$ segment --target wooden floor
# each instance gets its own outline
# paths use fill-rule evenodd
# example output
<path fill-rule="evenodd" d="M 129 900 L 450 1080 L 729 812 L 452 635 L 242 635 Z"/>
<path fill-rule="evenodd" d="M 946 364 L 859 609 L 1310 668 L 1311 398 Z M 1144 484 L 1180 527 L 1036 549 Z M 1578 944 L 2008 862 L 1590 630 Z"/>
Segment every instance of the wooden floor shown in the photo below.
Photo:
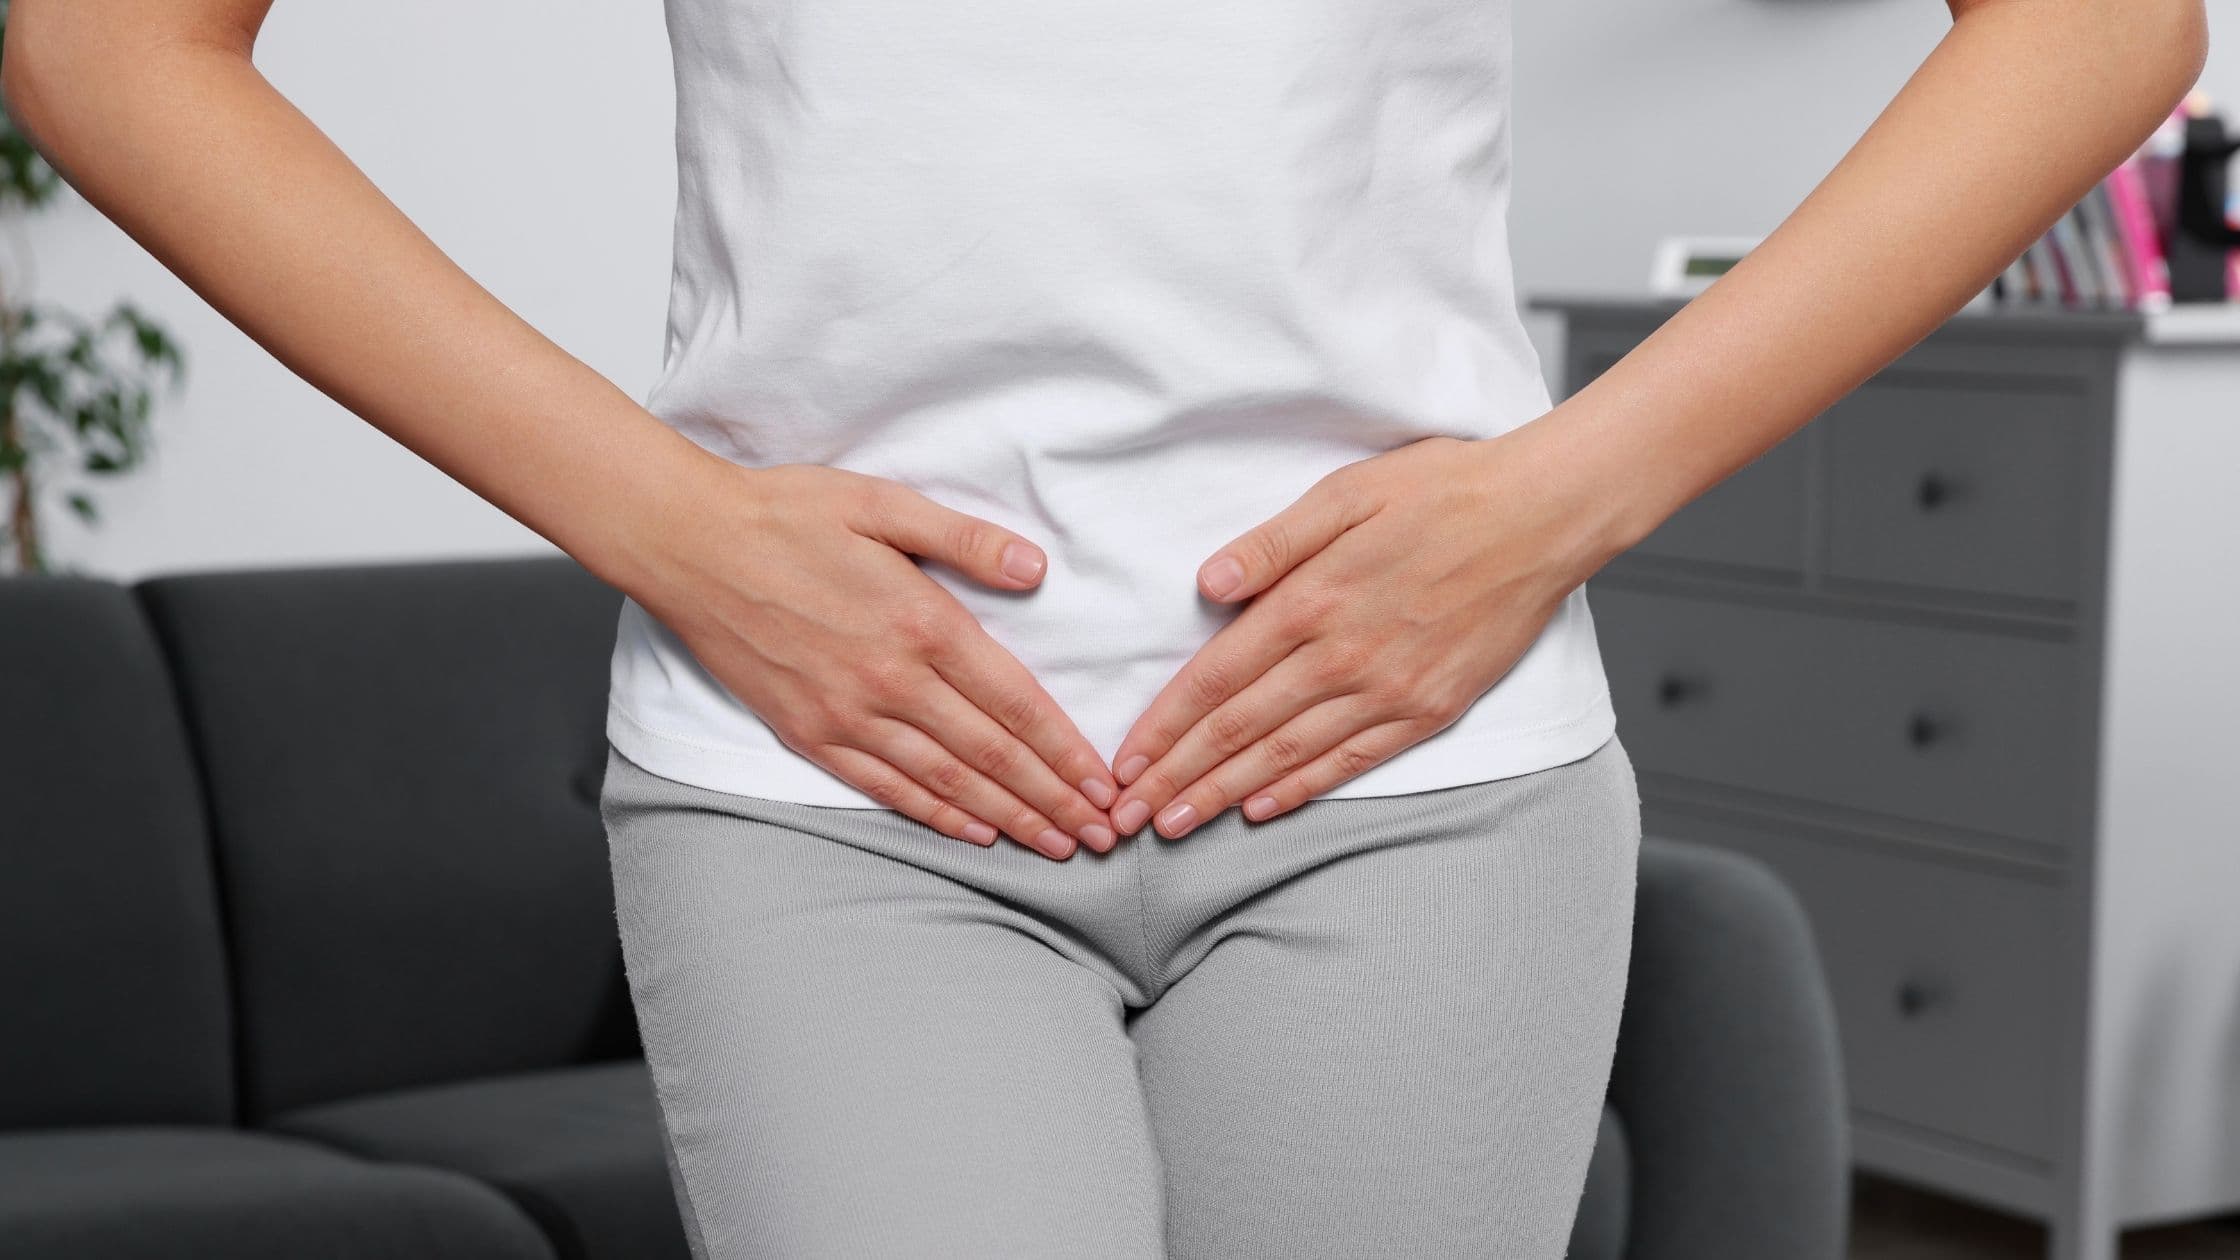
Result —
<path fill-rule="evenodd" d="M 2041 1226 L 1862 1175 L 1855 1185 L 1852 1260 L 2043 1260 L 2047 1238 Z M 2125 1236 L 2122 1260 L 2240 1260 L 2240 1217 L 2198 1224 L 2135 1231 Z"/>

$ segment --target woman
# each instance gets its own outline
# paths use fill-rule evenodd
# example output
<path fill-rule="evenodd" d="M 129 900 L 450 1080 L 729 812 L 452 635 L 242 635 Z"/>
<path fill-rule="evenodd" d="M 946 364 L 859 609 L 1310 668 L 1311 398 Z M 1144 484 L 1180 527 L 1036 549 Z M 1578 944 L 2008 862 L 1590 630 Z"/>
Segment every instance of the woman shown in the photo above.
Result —
<path fill-rule="evenodd" d="M 1185 3 L 1103 0 L 668 0 L 679 96 L 677 258 L 664 373 L 643 407 L 535 333 L 454 267 L 256 72 L 249 54 L 269 0 L 16 0 L 4 77 L 9 107 L 69 181 L 293 370 L 567 551 L 630 596 L 615 656 L 607 814 L 625 952 L 692 1244 L 698 1256 L 1559 1256 L 1589 1153 L 1623 997 L 1639 814 L 1580 583 L 1681 506 L 1803 424 L 1955 311 L 2148 133 L 2196 78 L 2206 47 L 2200 0 L 1953 0 L 1953 29 L 1824 184 L 1742 264 L 1578 396 L 1552 407 L 1514 307 L 1507 249 L 1509 15 L 1482 0 Z"/>

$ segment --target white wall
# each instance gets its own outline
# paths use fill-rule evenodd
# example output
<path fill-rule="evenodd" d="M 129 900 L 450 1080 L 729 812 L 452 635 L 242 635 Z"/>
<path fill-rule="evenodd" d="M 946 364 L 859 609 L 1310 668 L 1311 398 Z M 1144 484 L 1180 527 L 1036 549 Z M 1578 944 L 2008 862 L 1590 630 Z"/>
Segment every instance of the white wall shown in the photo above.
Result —
<path fill-rule="evenodd" d="M 640 398 L 658 370 L 674 192 L 670 68 L 659 4 L 539 0 L 395 0 L 381 5 L 282 0 L 260 45 L 259 64 L 455 259 L 534 325 Z M 1847 149 L 1941 35 L 1949 18 L 1937 0 L 1513 0 L 1517 49 L 1513 242 L 1521 292 L 1638 289 L 1656 239 L 1668 233 L 1753 234 L 1770 230 Z M 108 520 L 98 531 L 65 536 L 61 550 L 83 568 L 121 576 L 212 567 L 544 550 L 546 545 L 287 373 L 84 204 L 71 201 L 30 227 L 37 291 L 86 309 L 128 294 L 174 327 L 192 356 L 188 391 L 161 410 L 156 464 L 106 493 Z M 2240 51 L 2217 45 L 2204 84 L 2229 113 L 2240 109 Z M 2227 0 L 2211 0 L 2217 32 L 2240 29 Z"/>

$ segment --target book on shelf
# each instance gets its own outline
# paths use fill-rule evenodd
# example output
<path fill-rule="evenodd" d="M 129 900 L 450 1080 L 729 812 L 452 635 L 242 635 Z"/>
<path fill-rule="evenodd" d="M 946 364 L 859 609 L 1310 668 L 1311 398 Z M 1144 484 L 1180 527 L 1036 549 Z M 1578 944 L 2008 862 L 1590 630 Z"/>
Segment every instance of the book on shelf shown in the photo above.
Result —
<path fill-rule="evenodd" d="M 2165 248 L 2177 218 L 2177 172 L 2186 118 L 2207 106 L 2198 93 L 2171 114 L 2156 133 L 2065 213 L 1990 284 L 1985 294 L 1993 304 L 2157 311 L 2171 305 L 2171 283 Z M 2240 249 L 2232 259 L 2233 278 L 2240 283 Z"/>

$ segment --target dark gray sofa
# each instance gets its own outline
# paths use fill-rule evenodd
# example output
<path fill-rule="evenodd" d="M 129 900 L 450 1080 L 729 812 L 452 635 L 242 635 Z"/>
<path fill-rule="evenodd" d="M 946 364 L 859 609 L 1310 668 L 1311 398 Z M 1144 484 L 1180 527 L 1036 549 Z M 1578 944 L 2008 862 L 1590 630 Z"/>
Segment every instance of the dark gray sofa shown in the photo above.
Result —
<path fill-rule="evenodd" d="M 15 1260 L 129 1260 L 142 1257 L 679 1260 L 685 1255 L 617 951 L 598 801 L 606 666 L 618 598 L 568 561 L 538 559 L 196 575 L 123 586 L 71 578 L 0 581 L 0 1254 Z M 1846 1178 L 1833 1032 L 1810 938 L 1792 901 L 1761 867 L 1654 839 L 1645 844 L 1633 980 L 1605 1126 L 1572 1248 L 1578 1258 L 1808 1260 L 1839 1255 Z"/>

